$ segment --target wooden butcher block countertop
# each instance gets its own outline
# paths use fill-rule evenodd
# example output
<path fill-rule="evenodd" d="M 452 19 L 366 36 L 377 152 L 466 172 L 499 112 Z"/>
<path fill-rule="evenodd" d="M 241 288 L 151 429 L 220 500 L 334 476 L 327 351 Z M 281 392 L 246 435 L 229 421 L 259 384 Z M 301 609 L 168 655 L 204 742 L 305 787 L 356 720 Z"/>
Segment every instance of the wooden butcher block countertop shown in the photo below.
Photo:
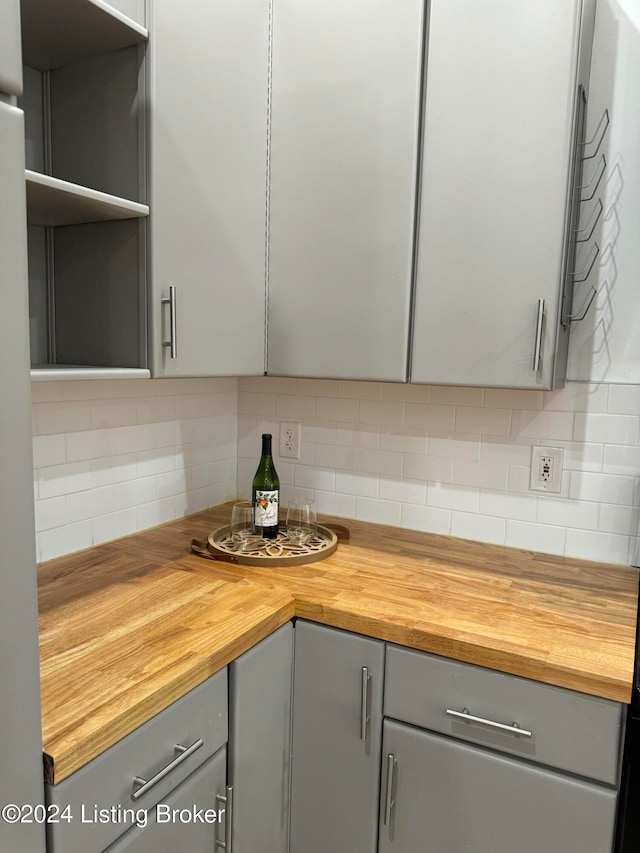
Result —
<path fill-rule="evenodd" d="M 230 507 L 226 505 L 135 535 L 40 565 L 39 583 L 42 717 L 46 776 L 56 784 L 293 617 L 301 617 L 433 653 L 625 703 L 631 698 L 638 583 L 637 569 L 554 556 L 343 519 L 351 532 L 351 542 L 340 542 L 336 552 L 323 561 L 295 568 L 255 568 L 208 561 L 190 553 L 191 537 L 205 539 L 210 531 L 229 521 Z"/>

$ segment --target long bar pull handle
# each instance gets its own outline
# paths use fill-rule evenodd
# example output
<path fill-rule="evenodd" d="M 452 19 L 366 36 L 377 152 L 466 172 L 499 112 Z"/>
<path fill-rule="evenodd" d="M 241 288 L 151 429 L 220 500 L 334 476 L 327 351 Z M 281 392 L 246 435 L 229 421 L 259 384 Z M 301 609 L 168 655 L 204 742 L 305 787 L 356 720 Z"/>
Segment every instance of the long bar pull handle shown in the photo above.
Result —
<path fill-rule="evenodd" d="M 539 372 L 541 365 L 541 354 L 543 333 L 545 306 L 545 299 L 539 299 L 538 302 L 537 316 L 533 362 L 533 372 Z"/>
<path fill-rule="evenodd" d="M 392 797 L 396 760 L 394 755 L 390 753 L 387 756 L 386 792 L 385 797 L 385 803 L 383 823 L 387 827 L 390 823 L 392 810 L 395 805 L 395 802 Z"/>
<path fill-rule="evenodd" d="M 177 342 L 176 319 L 176 291 L 175 286 L 169 286 L 169 297 L 162 297 L 161 301 L 162 305 L 169 305 L 170 325 L 170 333 L 169 340 L 162 340 L 162 347 L 170 347 L 170 357 L 173 359 L 177 358 Z"/>
<path fill-rule="evenodd" d="M 233 786 L 226 786 L 225 791 L 225 795 L 216 795 L 216 800 L 225 805 L 225 837 L 224 841 L 217 839 L 215 843 L 217 847 L 226 851 L 226 853 L 233 853 Z"/>
<path fill-rule="evenodd" d="M 360 739 L 365 742 L 367 735 L 367 727 L 371 718 L 368 712 L 368 700 L 369 692 L 368 687 L 371 676 L 367 667 L 362 667 L 361 674 L 361 716 Z"/>
<path fill-rule="evenodd" d="M 175 769 L 184 762 L 204 744 L 203 739 L 199 739 L 189 747 L 185 747 L 179 744 L 175 745 L 175 751 L 179 754 L 149 780 L 136 776 L 133 781 L 134 787 L 131 797 L 132 800 L 136 801 L 167 776 Z M 141 786 L 136 788 L 136 785 Z"/>
<path fill-rule="evenodd" d="M 450 709 L 446 709 L 446 714 L 455 718 L 460 719 L 468 723 L 473 723 L 506 732 L 526 738 L 530 738 L 534 735 L 531 731 L 521 728 L 516 721 L 510 725 L 501 723 L 488 719 L 472 715 L 466 707 L 462 712 Z"/>

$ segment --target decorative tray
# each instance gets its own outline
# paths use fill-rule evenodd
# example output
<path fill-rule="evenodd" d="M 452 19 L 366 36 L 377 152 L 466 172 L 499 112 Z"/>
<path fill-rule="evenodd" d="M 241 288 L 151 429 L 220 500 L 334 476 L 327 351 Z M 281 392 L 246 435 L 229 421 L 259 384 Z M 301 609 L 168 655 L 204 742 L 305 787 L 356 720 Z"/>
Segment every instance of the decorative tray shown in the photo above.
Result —
<path fill-rule="evenodd" d="M 289 539 L 284 528 L 280 529 L 277 538 L 269 540 L 261 540 L 261 546 L 253 550 L 239 550 L 231 538 L 230 525 L 225 525 L 209 534 L 207 543 L 192 540 L 192 550 L 199 555 L 211 559 L 252 566 L 297 566 L 319 561 L 331 555 L 336 550 L 339 538 L 348 538 L 348 530 L 337 527 L 337 532 L 319 524 L 313 538 L 303 545 L 294 544 Z"/>

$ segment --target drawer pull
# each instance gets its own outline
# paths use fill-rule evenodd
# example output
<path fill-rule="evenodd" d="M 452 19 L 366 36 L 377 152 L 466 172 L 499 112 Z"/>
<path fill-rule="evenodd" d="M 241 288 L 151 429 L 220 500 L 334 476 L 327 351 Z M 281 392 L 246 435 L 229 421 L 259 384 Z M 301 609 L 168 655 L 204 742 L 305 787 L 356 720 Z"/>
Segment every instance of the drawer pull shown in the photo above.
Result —
<path fill-rule="evenodd" d="M 216 801 L 225 805 L 225 841 L 216 839 L 215 843 L 216 847 L 224 850 L 228 853 L 233 853 L 233 786 L 227 786 L 225 790 L 225 795 L 216 794 Z"/>
<path fill-rule="evenodd" d="M 392 798 L 393 785 L 396 760 L 394 755 L 389 753 L 387 757 L 387 767 L 386 790 L 384 816 L 384 825 L 387 826 L 390 824 L 392 810 L 395 805 L 395 802 Z"/>
<path fill-rule="evenodd" d="M 168 776 L 173 770 L 185 761 L 201 747 L 205 744 L 202 739 L 199 739 L 189 747 L 185 747 L 179 744 L 175 745 L 175 751 L 179 753 L 176 757 L 149 780 L 136 776 L 133 781 L 134 787 L 131 797 L 132 800 L 136 801 L 162 780 Z M 141 786 L 136 788 L 135 786 Z"/>
<path fill-rule="evenodd" d="M 518 736 L 529 738 L 533 736 L 533 732 L 521 728 L 516 721 L 510 725 L 479 717 L 472 715 L 466 707 L 462 712 L 450 709 L 446 709 L 446 714 L 455 718 L 460 719 L 468 723 L 474 723 L 514 734 Z"/>
<path fill-rule="evenodd" d="M 365 741 L 367 736 L 367 727 L 371 718 L 368 712 L 368 685 L 371 678 L 367 667 L 362 667 L 361 674 L 361 715 L 360 738 L 361 740 Z"/>

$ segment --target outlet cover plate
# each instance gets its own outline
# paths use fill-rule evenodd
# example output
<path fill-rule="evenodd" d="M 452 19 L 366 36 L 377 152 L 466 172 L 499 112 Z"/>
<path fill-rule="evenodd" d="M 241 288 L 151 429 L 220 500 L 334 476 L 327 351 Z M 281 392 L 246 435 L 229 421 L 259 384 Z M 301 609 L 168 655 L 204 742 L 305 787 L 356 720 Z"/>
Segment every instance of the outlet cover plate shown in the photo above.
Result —
<path fill-rule="evenodd" d="M 554 447 L 532 446 L 531 451 L 530 482 L 529 490 L 556 494 L 561 493 L 563 468 L 563 448 Z"/>
<path fill-rule="evenodd" d="M 292 422 L 280 422 L 279 447 L 279 455 L 283 458 L 300 459 L 301 428 L 300 423 Z"/>

